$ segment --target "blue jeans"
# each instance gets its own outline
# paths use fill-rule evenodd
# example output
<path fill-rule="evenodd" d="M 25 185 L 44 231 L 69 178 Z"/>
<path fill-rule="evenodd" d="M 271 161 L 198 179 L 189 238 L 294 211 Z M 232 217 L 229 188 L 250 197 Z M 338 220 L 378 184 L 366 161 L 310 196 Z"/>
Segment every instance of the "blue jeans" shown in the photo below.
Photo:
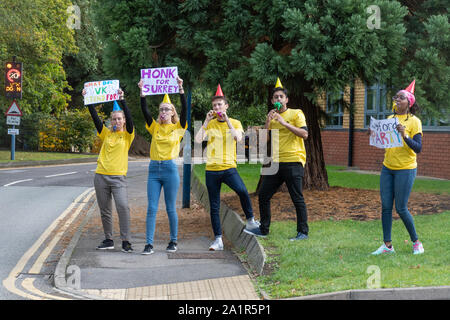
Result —
<path fill-rule="evenodd" d="M 410 213 L 407 206 L 409 198 L 416 175 L 417 169 L 391 170 L 383 166 L 381 171 L 380 180 L 380 193 L 382 205 L 382 218 L 383 238 L 385 242 L 391 242 L 392 218 L 392 212 L 394 201 L 395 199 L 395 207 L 409 234 L 412 241 L 418 240 L 412 215 Z"/>
<path fill-rule="evenodd" d="M 176 209 L 176 202 L 180 181 L 180 179 L 176 163 L 173 160 L 159 161 L 150 160 L 147 189 L 148 205 L 146 225 L 146 240 L 147 244 L 153 244 L 156 220 L 156 215 L 158 210 L 158 206 L 161 190 L 161 188 L 164 188 L 164 197 L 166 206 L 166 210 L 168 215 L 170 228 L 170 241 L 177 242 L 178 224 L 178 219 Z"/>
<path fill-rule="evenodd" d="M 209 197 L 211 221 L 213 230 L 215 236 L 220 236 L 222 233 L 219 211 L 220 213 L 220 191 L 222 183 L 224 183 L 237 193 L 240 199 L 241 205 L 247 219 L 252 218 L 253 216 L 253 211 L 251 202 L 246 187 L 238 173 L 235 167 L 234 168 L 221 171 L 206 171 L 205 174 L 206 185 Z"/>

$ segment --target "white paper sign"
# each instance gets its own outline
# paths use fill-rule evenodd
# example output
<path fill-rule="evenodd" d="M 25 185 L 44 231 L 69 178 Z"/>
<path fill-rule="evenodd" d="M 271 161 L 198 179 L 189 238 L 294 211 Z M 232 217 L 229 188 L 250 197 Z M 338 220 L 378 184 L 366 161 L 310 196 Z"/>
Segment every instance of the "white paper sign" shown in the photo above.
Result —
<path fill-rule="evenodd" d="M 370 139 L 370 145 L 378 148 L 387 149 L 385 148 L 402 147 L 403 145 L 403 140 L 401 135 L 396 128 L 398 121 L 396 117 L 388 119 L 382 120 L 378 120 L 372 117 L 371 116 L 370 127 L 371 132 Z"/>
<path fill-rule="evenodd" d="M 118 92 L 119 86 L 120 88 L 119 80 L 105 80 L 103 81 L 88 82 L 84 84 L 84 88 L 86 91 L 84 98 L 84 104 L 87 105 L 96 103 L 111 102 L 109 101 L 119 100 L 119 96 Z"/>
<path fill-rule="evenodd" d="M 166 67 L 162 68 L 141 69 L 141 79 L 143 80 L 143 84 L 142 91 L 143 95 L 155 95 L 174 94 L 179 92 L 179 89 L 177 81 L 178 71 L 178 67 Z"/>

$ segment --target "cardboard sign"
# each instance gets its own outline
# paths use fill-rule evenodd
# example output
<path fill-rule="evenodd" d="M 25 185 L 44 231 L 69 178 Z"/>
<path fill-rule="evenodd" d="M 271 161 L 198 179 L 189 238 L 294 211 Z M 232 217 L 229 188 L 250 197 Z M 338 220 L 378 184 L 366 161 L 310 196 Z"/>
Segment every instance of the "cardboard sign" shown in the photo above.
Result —
<path fill-rule="evenodd" d="M 106 80 L 102 81 L 88 82 L 84 84 L 84 88 L 86 91 L 84 98 L 84 104 L 87 105 L 97 103 L 110 102 L 115 100 L 119 100 L 119 96 L 118 91 L 119 87 L 119 80 Z"/>
<path fill-rule="evenodd" d="M 383 149 L 403 146 L 403 140 L 401 135 L 396 128 L 398 124 L 398 119 L 395 117 L 388 119 L 382 120 L 378 120 L 372 117 L 371 116 L 370 127 L 371 132 L 370 139 L 370 145 Z"/>
<path fill-rule="evenodd" d="M 166 67 L 162 68 L 141 69 L 141 79 L 143 80 L 143 84 L 142 91 L 143 95 L 155 95 L 174 94 L 179 92 L 178 82 L 177 84 L 178 68 L 176 67 Z"/>

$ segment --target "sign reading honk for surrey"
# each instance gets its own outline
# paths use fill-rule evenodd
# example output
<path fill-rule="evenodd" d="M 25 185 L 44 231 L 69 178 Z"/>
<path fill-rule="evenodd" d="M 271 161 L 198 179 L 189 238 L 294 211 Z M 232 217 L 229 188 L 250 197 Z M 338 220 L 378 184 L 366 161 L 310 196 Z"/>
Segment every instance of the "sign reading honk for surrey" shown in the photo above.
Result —
<path fill-rule="evenodd" d="M 143 95 L 154 95 L 171 94 L 178 93 L 179 91 L 177 80 L 178 72 L 178 67 L 165 67 L 163 68 L 141 69 L 141 78 L 143 81 L 142 91 Z"/>
<path fill-rule="evenodd" d="M 380 148 L 386 149 L 384 148 L 403 147 L 403 140 L 400 133 L 396 128 L 398 124 L 398 120 L 396 117 L 388 119 L 382 120 L 378 120 L 371 117 L 370 126 L 371 133 L 370 138 L 370 145 Z"/>
<path fill-rule="evenodd" d="M 105 80 L 103 81 L 88 82 L 84 84 L 84 88 L 86 91 L 84 98 L 84 104 L 87 105 L 95 103 L 100 103 L 113 101 L 119 99 L 118 88 L 119 90 L 119 80 Z"/>

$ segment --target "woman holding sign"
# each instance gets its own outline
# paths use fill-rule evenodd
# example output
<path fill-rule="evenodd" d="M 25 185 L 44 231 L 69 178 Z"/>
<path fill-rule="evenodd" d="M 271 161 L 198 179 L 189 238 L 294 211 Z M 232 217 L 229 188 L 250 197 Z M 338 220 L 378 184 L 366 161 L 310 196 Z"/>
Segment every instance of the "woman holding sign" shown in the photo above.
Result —
<path fill-rule="evenodd" d="M 420 254 L 424 252 L 422 243 L 418 240 L 413 219 L 407 207 L 408 201 L 416 175 L 417 169 L 417 164 L 416 155 L 421 152 L 422 142 L 422 127 L 421 120 L 415 114 L 418 110 L 418 106 L 415 100 L 414 94 L 415 79 L 405 90 L 401 90 L 393 97 L 394 103 L 394 115 L 389 117 L 394 117 L 398 118 L 398 122 L 397 129 L 403 139 L 404 143 L 402 147 L 397 147 L 386 149 L 385 156 L 380 177 L 380 193 L 382 205 L 382 223 L 384 243 L 375 251 L 371 254 L 376 255 L 395 252 L 391 242 L 392 215 L 393 203 L 395 203 L 396 210 L 403 222 L 408 232 L 413 243 L 413 254 Z"/>
<path fill-rule="evenodd" d="M 183 80 L 177 77 L 182 108 L 179 119 L 175 108 L 166 93 L 163 101 L 159 106 L 159 112 L 157 120 L 153 119 L 148 110 L 146 99 L 143 93 L 143 81 L 141 80 L 138 85 L 141 92 L 141 106 L 146 122 L 146 128 L 152 136 L 152 140 L 150 150 L 150 159 L 147 190 L 148 200 L 148 207 L 146 225 L 146 245 L 142 253 L 143 255 L 153 254 L 153 245 L 157 211 L 161 190 L 163 187 L 167 214 L 169 219 L 170 231 L 170 241 L 165 251 L 175 252 L 177 248 L 178 220 L 176 208 L 176 200 L 180 182 L 180 179 L 177 166 L 174 159 L 178 157 L 180 143 L 187 127 L 186 118 L 186 100 L 182 86 Z"/>
<path fill-rule="evenodd" d="M 97 200 L 100 210 L 101 218 L 105 236 L 105 240 L 96 248 L 100 250 L 110 250 L 114 249 L 114 243 L 112 237 L 113 226 L 112 211 L 112 197 L 114 197 L 115 205 L 119 216 L 120 234 L 122 241 L 122 251 L 128 253 L 133 252 L 130 241 L 130 210 L 128 204 L 128 198 L 126 176 L 128 168 L 128 152 L 135 135 L 135 133 L 130 111 L 123 99 L 123 92 L 119 89 L 119 98 L 121 101 L 123 111 L 114 100 L 114 107 L 111 113 L 111 127 L 107 128 L 100 119 L 93 104 L 88 105 L 89 110 L 97 130 L 99 136 L 102 141 L 102 145 L 97 162 L 97 167 L 94 182 Z M 83 96 L 86 96 L 86 90 L 83 90 Z"/>

